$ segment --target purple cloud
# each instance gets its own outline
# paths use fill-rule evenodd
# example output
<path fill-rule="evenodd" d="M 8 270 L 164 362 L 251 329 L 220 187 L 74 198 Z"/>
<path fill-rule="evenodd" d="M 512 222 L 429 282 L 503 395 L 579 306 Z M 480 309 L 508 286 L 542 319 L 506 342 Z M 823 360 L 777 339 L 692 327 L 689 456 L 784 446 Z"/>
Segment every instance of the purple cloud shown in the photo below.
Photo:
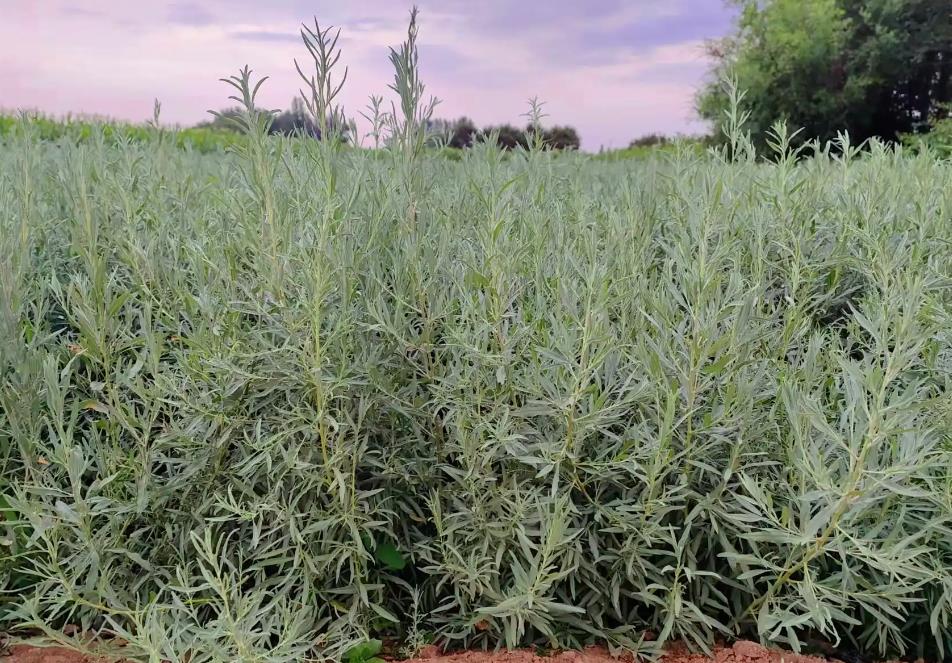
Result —
<path fill-rule="evenodd" d="M 103 16 L 103 12 L 90 9 L 74 5 L 66 5 L 61 8 L 61 13 L 66 16 L 72 17 L 93 18 L 99 18 Z"/>
<path fill-rule="evenodd" d="M 214 15 L 197 2 L 190 2 L 182 1 L 180 2 L 175 2 L 169 7 L 168 16 L 168 22 L 175 24 L 194 26 L 205 26 L 213 24 L 216 19 Z"/>
<path fill-rule="evenodd" d="M 240 30 L 228 33 L 230 36 L 236 39 L 242 40 L 264 42 L 286 42 L 301 43 L 301 37 L 299 33 L 283 32 L 264 30 Z"/>

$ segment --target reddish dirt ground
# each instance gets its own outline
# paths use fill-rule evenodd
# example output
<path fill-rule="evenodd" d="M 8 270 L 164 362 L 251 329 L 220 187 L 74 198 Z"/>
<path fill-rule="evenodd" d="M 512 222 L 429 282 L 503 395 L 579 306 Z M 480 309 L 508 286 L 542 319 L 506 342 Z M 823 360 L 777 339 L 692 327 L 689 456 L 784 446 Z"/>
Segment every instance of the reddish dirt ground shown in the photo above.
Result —
<path fill-rule="evenodd" d="M 74 651 L 58 647 L 37 647 L 25 645 L 15 645 L 9 648 L 9 654 L 0 658 L 3 662 L 18 663 L 97 663 L 95 660 Z"/>
<path fill-rule="evenodd" d="M 531 651 L 519 651 L 492 653 L 468 651 L 441 656 L 435 647 L 406 663 L 617 663 L 630 659 L 613 657 L 608 651 L 602 648 L 593 647 L 580 651 L 567 651 L 547 656 L 541 656 Z M 768 649 L 756 643 L 747 641 L 740 641 L 729 647 L 719 647 L 711 657 L 700 654 L 693 654 L 682 648 L 673 647 L 660 658 L 660 663 L 830 663 L 825 659 L 794 654 L 790 652 Z"/>
<path fill-rule="evenodd" d="M 567 651 L 547 656 L 541 656 L 531 651 L 524 650 L 494 653 L 467 651 L 442 656 L 435 647 L 431 647 L 420 656 L 406 663 L 615 663 L 626 660 L 613 657 L 603 648 L 589 648 L 582 651 Z M 793 654 L 789 652 L 768 649 L 758 644 L 747 641 L 739 641 L 732 646 L 718 648 L 712 657 L 690 653 L 680 648 L 673 648 L 660 659 L 660 663 L 830 663 L 825 659 Z M 101 663 L 102 659 L 91 658 L 80 653 L 57 647 L 45 648 L 22 645 L 16 645 L 10 648 L 10 654 L 0 658 L 3 662 L 14 663 Z"/>

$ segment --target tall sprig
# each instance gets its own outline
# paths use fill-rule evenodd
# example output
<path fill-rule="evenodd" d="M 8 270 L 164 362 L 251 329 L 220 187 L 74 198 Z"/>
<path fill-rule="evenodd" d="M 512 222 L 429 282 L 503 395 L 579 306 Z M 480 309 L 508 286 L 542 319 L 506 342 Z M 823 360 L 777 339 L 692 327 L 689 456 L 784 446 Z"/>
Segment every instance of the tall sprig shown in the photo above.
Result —
<path fill-rule="evenodd" d="M 302 40 L 312 59 L 313 73 L 306 73 L 298 61 L 294 60 L 295 68 L 305 85 L 300 94 L 307 108 L 320 130 L 322 140 L 340 140 L 345 136 L 348 126 L 343 109 L 336 101 L 347 79 L 348 69 L 345 65 L 340 81 L 335 81 L 333 74 L 335 67 L 341 58 L 341 52 L 337 45 L 340 35 L 340 28 L 334 30 L 333 26 L 321 28 L 316 16 L 313 20 L 313 28 L 303 23 L 300 32 Z"/>
<path fill-rule="evenodd" d="M 427 123 L 432 118 L 435 107 L 440 103 L 434 95 L 425 100 L 425 87 L 420 77 L 419 66 L 419 54 L 417 42 L 419 28 L 417 23 L 418 9 L 415 5 L 411 10 L 406 41 L 397 48 L 390 48 L 390 61 L 394 69 L 394 82 L 388 86 L 399 96 L 400 114 L 392 104 L 391 120 L 394 137 L 409 157 L 415 157 L 424 149 Z"/>
<path fill-rule="evenodd" d="M 281 255 L 283 229 L 275 196 L 274 180 L 281 157 L 282 143 L 271 140 L 269 132 L 276 110 L 260 107 L 257 102 L 259 91 L 269 77 L 265 76 L 254 82 L 253 71 L 246 65 L 237 74 L 220 80 L 237 91 L 228 97 L 239 104 L 239 112 L 233 115 L 209 110 L 215 117 L 233 125 L 245 135 L 246 140 L 236 145 L 233 150 L 242 157 L 239 166 L 247 184 L 254 194 L 260 209 L 260 221 L 257 225 L 263 246 L 267 247 L 270 255 L 270 277 L 269 290 L 272 294 L 280 291 L 280 283 L 284 270 L 283 259 Z"/>

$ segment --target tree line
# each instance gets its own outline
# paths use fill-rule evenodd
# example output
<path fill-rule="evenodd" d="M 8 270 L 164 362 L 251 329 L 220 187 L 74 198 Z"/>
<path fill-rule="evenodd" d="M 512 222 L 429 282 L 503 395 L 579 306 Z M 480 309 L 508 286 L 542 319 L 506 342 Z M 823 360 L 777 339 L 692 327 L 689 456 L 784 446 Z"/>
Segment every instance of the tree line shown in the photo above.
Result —
<path fill-rule="evenodd" d="M 443 144 L 448 147 L 460 149 L 471 147 L 475 142 L 494 140 L 497 145 L 503 149 L 510 150 L 520 147 L 527 148 L 537 137 L 544 148 L 558 150 L 577 150 L 580 145 L 580 138 L 575 128 L 570 126 L 554 126 L 546 128 L 529 122 L 523 130 L 511 124 L 492 125 L 479 129 L 469 117 L 462 117 L 454 121 L 438 119 L 430 122 L 428 128 L 434 144 Z"/>
<path fill-rule="evenodd" d="M 501 149 L 510 150 L 520 147 L 527 148 L 537 137 L 544 149 L 561 150 L 578 150 L 580 145 L 580 138 L 576 128 L 569 126 L 544 127 L 530 123 L 523 130 L 511 124 L 491 125 L 480 129 L 468 116 L 454 120 L 436 119 L 427 121 L 428 143 L 432 146 L 443 146 L 456 149 L 470 148 L 476 142 L 494 140 Z M 300 135 L 320 139 L 321 131 L 300 99 L 294 98 L 288 110 L 272 113 L 269 133 L 289 136 Z M 226 109 L 218 112 L 214 118 L 198 125 L 199 127 L 235 131 L 239 129 L 235 120 L 240 114 L 239 109 Z M 339 132 L 347 140 L 352 139 L 350 130 Z"/>

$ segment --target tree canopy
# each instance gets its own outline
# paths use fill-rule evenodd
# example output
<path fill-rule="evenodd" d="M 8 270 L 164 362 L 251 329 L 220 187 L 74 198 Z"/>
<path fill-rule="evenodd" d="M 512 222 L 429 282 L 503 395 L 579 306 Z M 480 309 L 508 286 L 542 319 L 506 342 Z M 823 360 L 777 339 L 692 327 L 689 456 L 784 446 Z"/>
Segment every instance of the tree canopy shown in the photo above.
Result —
<path fill-rule="evenodd" d="M 488 139 L 493 135 L 499 147 L 506 150 L 529 147 L 530 140 L 538 131 L 541 135 L 541 142 L 544 149 L 561 150 L 578 150 L 580 146 L 580 137 L 574 127 L 557 125 L 550 127 L 534 126 L 530 123 L 523 130 L 509 123 L 496 126 L 487 126 L 480 131 L 469 117 L 463 117 L 454 121 L 442 119 L 434 119 L 429 122 L 428 131 L 434 136 L 443 139 L 448 147 L 457 148 L 466 148 L 472 146 L 475 142 Z"/>
<path fill-rule="evenodd" d="M 750 111 L 749 128 L 756 141 L 762 142 L 773 121 L 784 119 L 794 128 L 803 128 L 801 138 L 831 139 L 841 130 L 860 140 L 875 136 L 893 141 L 905 133 L 927 130 L 929 120 L 945 110 L 952 99 L 952 6 L 948 0 L 734 0 L 740 7 L 735 33 L 709 45 L 716 62 L 711 81 L 698 94 L 698 113 L 714 122 L 716 131 L 724 119 L 727 97 L 718 81 L 733 76 L 741 90 L 746 90 L 746 110 Z"/>

